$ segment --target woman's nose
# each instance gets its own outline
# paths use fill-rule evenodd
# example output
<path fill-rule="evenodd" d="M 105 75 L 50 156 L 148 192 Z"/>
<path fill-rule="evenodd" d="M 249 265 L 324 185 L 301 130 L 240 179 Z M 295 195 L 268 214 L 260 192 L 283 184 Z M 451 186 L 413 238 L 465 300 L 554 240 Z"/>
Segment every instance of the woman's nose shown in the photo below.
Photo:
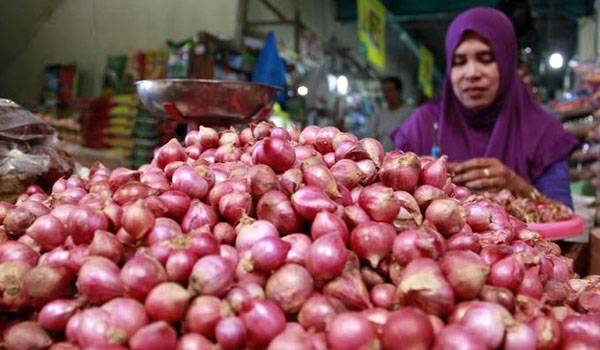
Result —
<path fill-rule="evenodd" d="M 465 76 L 468 79 L 475 79 L 480 77 L 480 71 L 479 66 L 476 62 L 472 61 L 468 61 L 465 68 L 466 69 Z"/>

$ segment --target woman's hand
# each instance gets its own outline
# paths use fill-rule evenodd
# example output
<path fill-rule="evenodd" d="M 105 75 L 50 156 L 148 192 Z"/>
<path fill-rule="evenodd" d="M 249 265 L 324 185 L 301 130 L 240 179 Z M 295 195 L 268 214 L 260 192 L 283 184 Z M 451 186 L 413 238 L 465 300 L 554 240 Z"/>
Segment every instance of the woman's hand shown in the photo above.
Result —
<path fill-rule="evenodd" d="M 492 192 L 507 189 L 518 196 L 530 198 L 535 188 L 496 158 L 475 158 L 459 163 L 454 163 L 450 164 L 450 170 L 454 172 L 453 182 L 460 185 L 464 186 L 473 191 L 488 191 Z"/>

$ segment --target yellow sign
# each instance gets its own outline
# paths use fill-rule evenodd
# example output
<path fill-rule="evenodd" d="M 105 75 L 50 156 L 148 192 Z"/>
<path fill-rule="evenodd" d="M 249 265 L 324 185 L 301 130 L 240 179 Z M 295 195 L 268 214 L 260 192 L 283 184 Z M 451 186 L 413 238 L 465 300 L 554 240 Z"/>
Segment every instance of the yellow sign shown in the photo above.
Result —
<path fill-rule="evenodd" d="M 386 10 L 379 0 L 357 0 L 358 10 L 358 22 L 359 40 L 364 47 L 366 56 L 368 61 L 381 70 L 385 69 L 386 39 Z"/>
<path fill-rule="evenodd" d="M 432 54 L 424 45 L 420 45 L 420 54 L 418 72 L 418 79 L 421 86 L 423 90 L 424 95 L 429 98 L 433 95 L 433 83 L 434 63 L 434 59 Z"/>

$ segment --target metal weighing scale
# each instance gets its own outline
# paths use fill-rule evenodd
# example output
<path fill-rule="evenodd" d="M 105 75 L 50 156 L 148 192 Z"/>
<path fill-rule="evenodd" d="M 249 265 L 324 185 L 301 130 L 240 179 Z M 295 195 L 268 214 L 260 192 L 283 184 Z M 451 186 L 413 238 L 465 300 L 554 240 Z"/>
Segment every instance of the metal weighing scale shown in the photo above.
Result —
<path fill-rule="evenodd" d="M 271 114 L 271 107 L 281 89 L 277 87 L 259 83 L 223 81 L 196 79 L 158 79 L 156 80 L 143 80 L 135 82 L 138 94 L 143 104 L 153 115 L 188 124 L 188 130 L 197 129 L 199 125 L 225 127 L 262 121 Z"/>

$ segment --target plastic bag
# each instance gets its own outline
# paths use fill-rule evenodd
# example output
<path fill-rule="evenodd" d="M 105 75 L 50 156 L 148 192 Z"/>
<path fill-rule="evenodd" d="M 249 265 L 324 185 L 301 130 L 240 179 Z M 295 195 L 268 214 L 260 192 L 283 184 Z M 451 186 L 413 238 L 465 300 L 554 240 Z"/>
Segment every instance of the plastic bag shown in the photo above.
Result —
<path fill-rule="evenodd" d="M 47 155 L 41 154 L 30 154 L 28 147 L 11 142 L 2 142 L 0 145 L 0 175 L 20 174 L 35 175 L 39 175 L 45 172 L 49 168 L 50 159 Z"/>
<path fill-rule="evenodd" d="M 68 154 L 58 149 L 58 140 L 55 130 L 43 122 L 30 112 L 13 102 L 5 99 L 0 99 L 0 176 L 12 175 L 41 176 L 45 180 L 52 181 L 71 172 L 74 166 L 74 162 Z"/>
<path fill-rule="evenodd" d="M 43 122 L 33 114 L 12 101 L 0 98 L 0 140 L 23 142 L 43 141 L 47 138 L 55 135 L 55 130 Z"/>

